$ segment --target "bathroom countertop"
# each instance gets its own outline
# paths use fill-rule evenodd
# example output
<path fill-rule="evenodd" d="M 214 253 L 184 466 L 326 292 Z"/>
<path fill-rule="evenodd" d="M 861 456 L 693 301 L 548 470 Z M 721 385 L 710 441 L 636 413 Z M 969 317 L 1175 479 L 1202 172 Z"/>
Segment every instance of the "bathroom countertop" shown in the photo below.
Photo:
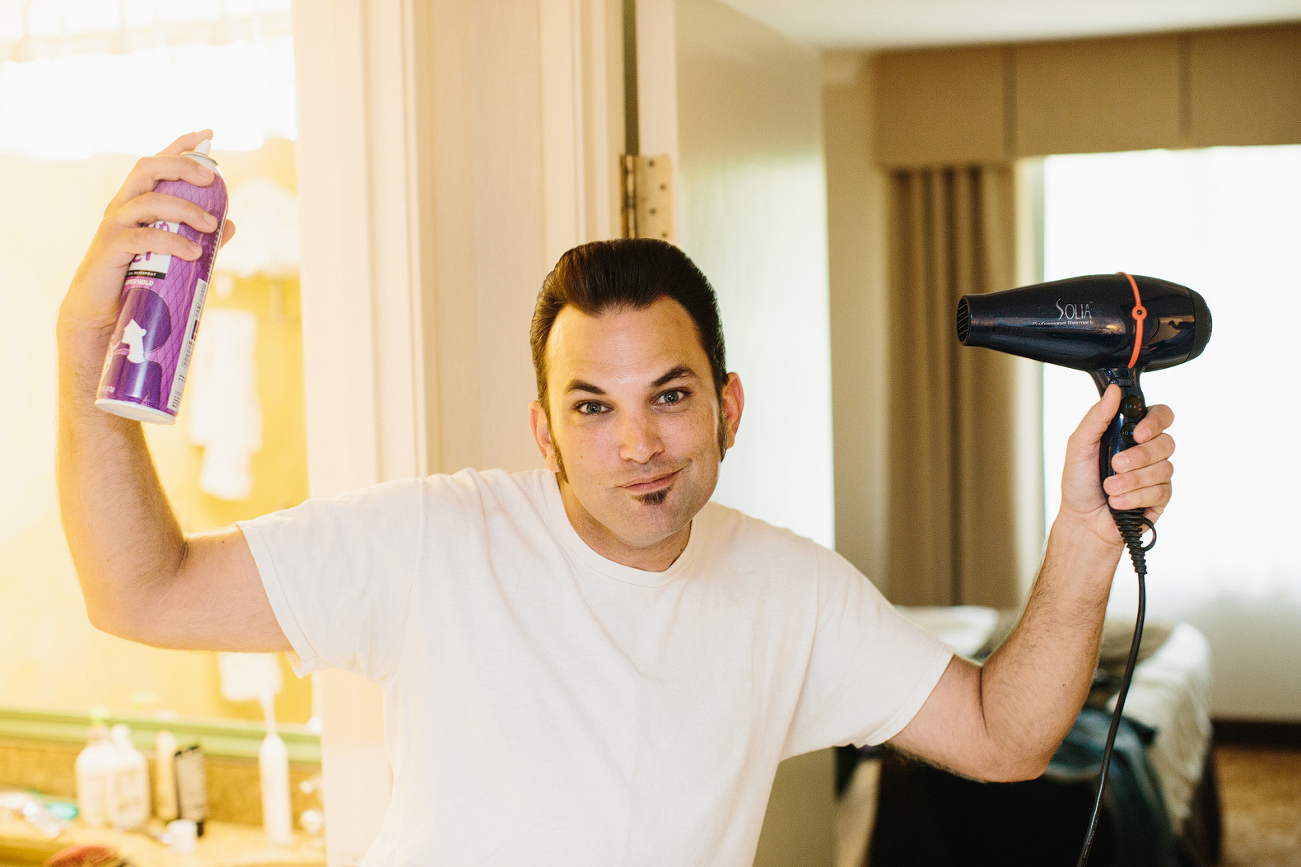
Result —
<path fill-rule="evenodd" d="M 324 849 L 320 842 L 303 833 L 296 834 L 293 844 L 286 846 L 271 846 L 265 840 L 260 826 L 215 822 L 205 822 L 205 834 L 198 840 L 196 852 L 186 855 L 179 855 L 142 833 L 125 833 L 104 829 L 92 829 L 75 822 L 57 838 L 50 841 L 29 824 L 9 811 L 0 810 L 0 865 L 19 863 L 41 864 L 50 854 L 75 845 L 94 844 L 113 847 L 134 867 L 323 867 L 325 859 Z"/>

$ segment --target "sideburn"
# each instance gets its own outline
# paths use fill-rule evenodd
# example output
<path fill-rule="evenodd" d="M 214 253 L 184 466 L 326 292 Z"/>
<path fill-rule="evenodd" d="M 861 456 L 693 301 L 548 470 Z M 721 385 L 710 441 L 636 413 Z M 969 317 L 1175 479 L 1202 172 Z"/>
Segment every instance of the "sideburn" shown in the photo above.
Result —
<path fill-rule="evenodd" d="M 555 457 L 558 469 L 557 475 L 560 482 L 567 484 L 568 482 L 561 452 L 553 437 L 552 442 L 552 447 Z"/>
<path fill-rule="evenodd" d="M 555 452 L 558 469 L 558 478 L 560 482 L 568 484 L 567 476 L 559 449 L 555 447 Z"/>
<path fill-rule="evenodd" d="M 725 411 L 723 406 L 721 392 L 719 398 L 718 446 L 719 446 L 720 463 L 725 457 L 728 447 L 728 423 Z"/>

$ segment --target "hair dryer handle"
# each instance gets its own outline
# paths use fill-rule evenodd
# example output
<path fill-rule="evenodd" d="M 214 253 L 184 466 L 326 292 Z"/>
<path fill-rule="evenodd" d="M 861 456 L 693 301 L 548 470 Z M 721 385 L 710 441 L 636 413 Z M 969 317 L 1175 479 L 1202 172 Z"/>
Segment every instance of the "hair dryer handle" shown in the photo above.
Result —
<path fill-rule="evenodd" d="M 1099 474 L 1100 482 L 1113 475 L 1112 460 L 1118 453 L 1136 444 L 1133 435 L 1134 428 L 1147 412 L 1147 406 L 1139 384 L 1139 370 L 1127 368 L 1110 368 L 1091 372 L 1101 396 L 1112 383 L 1121 386 L 1122 398 L 1119 411 L 1101 438 L 1099 456 Z"/>

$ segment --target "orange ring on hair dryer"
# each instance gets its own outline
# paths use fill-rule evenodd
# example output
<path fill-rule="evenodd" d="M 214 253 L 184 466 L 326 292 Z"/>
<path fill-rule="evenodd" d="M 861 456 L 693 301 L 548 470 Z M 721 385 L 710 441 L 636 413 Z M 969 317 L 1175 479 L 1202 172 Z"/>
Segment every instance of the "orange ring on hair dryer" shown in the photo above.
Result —
<path fill-rule="evenodd" d="M 1128 273 L 1120 272 L 1129 282 L 1134 292 L 1135 304 L 1131 314 L 1136 323 L 1136 330 L 1134 348 L 1127 367 L 1133 369 L 1138 359 L 1142 343 L 1144 324 L 1147 312 L 1142 303 L 1141 296 L 1135 279 Z"/>

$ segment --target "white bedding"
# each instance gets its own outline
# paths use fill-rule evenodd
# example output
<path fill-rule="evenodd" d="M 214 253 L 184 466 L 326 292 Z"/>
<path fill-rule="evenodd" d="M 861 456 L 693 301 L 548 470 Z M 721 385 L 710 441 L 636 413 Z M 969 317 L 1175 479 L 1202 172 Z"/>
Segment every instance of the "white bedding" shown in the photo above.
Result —
<path fill-rule="evenodd" d="M 901 606 L 897 609 L 909 620 L 934 635 L 954 649 L 959 655 L 970 657 L 983 647 L 999 622 L 999 613 L 996 609 L 979 606 L 957 606 L 911 607 Z"/>
<path fill-rule="evenodd" d="M 1149 759 L 1160 782 L 1172 828 L 1178 833 L 1189 814 L 1192 796 L 1204 769 L 1211 738 L 1210 699 L 1211 684 L 1209 644 L 1203 633 L 1187 623 L 1179 623 L 1154 654 L 1137 665 L 1123 711 L 1123 716 L 1154 729 L 1157 735 L 1148 750 Z M 1107 707 L 1114 710 L 1114 697 Z"/>

